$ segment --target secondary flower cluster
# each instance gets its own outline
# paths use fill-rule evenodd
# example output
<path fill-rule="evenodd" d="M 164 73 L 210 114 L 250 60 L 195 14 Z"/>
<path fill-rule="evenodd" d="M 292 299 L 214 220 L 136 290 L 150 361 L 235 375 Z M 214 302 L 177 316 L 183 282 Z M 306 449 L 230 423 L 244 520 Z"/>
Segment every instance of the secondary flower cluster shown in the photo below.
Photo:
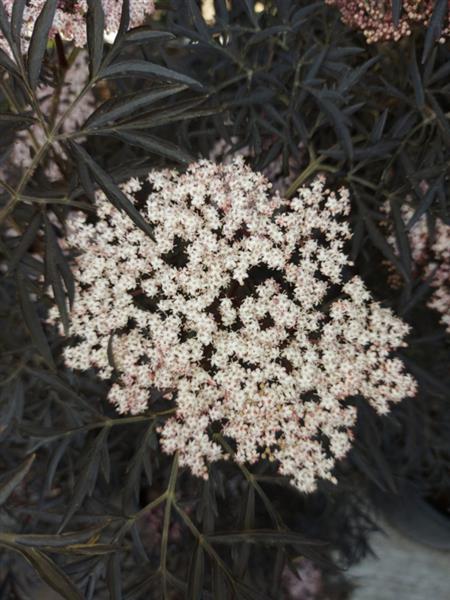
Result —
<path fill-rule="evenodd" d="M 428 26 L 435 4 L 435 0 L 402 0 L 402 13 L 398 25 L 394 24 L 391 0 L 325 0 L 327 4 L 336 6 L 340 10 L 343 22 L 353 28 L 361 30 L 369 43 L 373 43 L 392 40 L 397 41 L 406 36 L 410 36 L 413 26 L 419 24 Z M 450 33 L 450 9 L 447 25 L 441 33 L 442 43 Z"/>
<path fill-rule="evenodd" d="M 65 113 L 78 97 L 88 80 L 89 72 L 87 51 L 79 51 L 72 65 L 68 68 L 60 85 L 56 88 L 47 85 L 39 88 L 37 94 L 40 104 L 40 110 L 50 123 L 58 122 L 61 117 L 66 114 L 60 131 L 66 133 L 76 131 L 94 110 L 95 106 L 95 98 L 92 90 L 84 95 L 80 101 L 75 104 L 72 111 Z M 0 178 L 12 183 L 15 177 L 31 165 L 34 155 L 46 140 L 46 134 L 40 124 L 34 124 L 29 128 L 18 133 L 5 162 L 0 169 Z M 52 152 L 44 164 L 45 173 L 50 181 L 58 181 L 62 175 L 60 167 L 66 156 L 60 144 L 54 142 Z"/>
<path fill-rule="evenodd" d="M 408 237 L 415 274 L 429 281 L 433 291 L 427 305 L 441 314 L 441 322 L 450 334 L 450 226 L 445 224 L 441 219 L 437 219 L 431 232 L 428 226 L 426 215 L 423 215 L 408 232 Z M 404 222 L 408 224 L 414 213 L 413 209 L 406 205 L 402 209 Z M 393 248 L 397 247 L 395 236 L 391 235 L 389 240 Z M 395 277 L 393 281 L 395 286 Z"/>
<path fill-rule="evenodd" d="M 277 462 L 280 473 L 290 477 L 299 490 L 313 491 L 318 477 L 331 479 L 334 462 L 349 450 L 357 412 L 345 400 L 362 394 L 380 415 L 389 411 L 389 405 L 415 393 L 415 383 L 392 353 L 403 343 L 409 327 L 373 300 L 358 276 L 344 282 L 343 271 L 351 264 L 343 248 L 351 233 L 344 218 L 350 209 L 348 191 L 330 192 L 321 177 L 299 190 L 297 198 L 288 201 L 271 192 L 267 179 L 245 166 L 242 157 L 225 166 L 201 160 L 182 174 L 168 170 L 150 173 L 145 185 L 134 178 L 122 187 L 130 200 L 138 205 L 153 228 L 155 241 L 133 225 L 126 215 L 112 207 L 102 193 L 98 194 L 98 221 L 94 223 L 81 215 L 73 217 L 68 242 L 81 252 L 75 262 L 76 300 L 72 315 L 73 344 L 64 349 L 66 364 L 75 369 L 97 368 L 102 378 L 117 376 L 108 397 L 121 413 L 140 413 L 148 408 L 153 389 L 175 404 L 176 413 L 159 428 L 161 446 L 166 453 L 179 452 L 180 463 L 189 467 L 195 475 L 207 477 L 207 463 L 227 457 L 214 433 L 234 440 L 236 461 L 254 463 L 263 457 Z M 57 309 L 53 309 L 49 322 L 58 322 Z"/>
<path fill-rule="evenodd" d="M 60 0 L 58 4 L 52 28 L 52 35 L 59 34 L 63 39 L 74 42 L 76 46 L 82 47 L 86 46 L 86 16 L 88 8 L 87 0 Z M 23 48 L 25 51 L 36 20 L 47 0 L 30 0 L 25 8 L 22 35 Z M 122 0 L 101 0 L 105 15 L 105 32 L 114 35 L 118 31 L 121 17 L 122 5 Z M 147 15 L 151 14 L 155 11 L 154 0 L 130 0 L 130 27 L 136 27 L 143 24 Z M 3 0 L 4 7 L 10 17 L 14 0 Z M 5 41 L 0 33 L 0 45 L 5 46 Z"/>

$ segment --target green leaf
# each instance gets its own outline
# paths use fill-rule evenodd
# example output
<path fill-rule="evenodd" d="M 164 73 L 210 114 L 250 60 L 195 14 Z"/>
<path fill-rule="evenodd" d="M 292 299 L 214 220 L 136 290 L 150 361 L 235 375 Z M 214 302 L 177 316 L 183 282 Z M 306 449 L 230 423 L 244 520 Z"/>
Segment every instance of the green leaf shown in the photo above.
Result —
<path fill-rule="evenodd" d="M 213 596 L 214 600 L 229 600 L 230 596 L 230 592 L 228 587 L 226 578 L 224 576 L 223 572 L 217 564 L 218 563 L 214 563 L 213 568 L 213 579 L 212 583 L 213 587 Z"/>
<path fill-rule="evenodd" d="M 14 426 L 19 422 L 20 422 L 23 415 L 24 401 L 24 388 L 22 379 L 18 376 L 15 381 L 11 381 L 9 386 L 4 388 L 4 395 L 2 399 L 7 399 L 4 405 L 5 409 L 0 413 L 0 442 L 8 438 Z"/>
<path fill-rule="evenodd" d="M 0 0 L 0 30 L 3 35 L 8 42 L 11 47 L 12 45 L 12 39 L 9 20 L 8 16 L 5 9 L 2 2 L 4 1 Z"/>
<path fill-rule="evenodd" d="M 128 30 L 130 21 L 130 0 L 123 0 L 122 5 L 121 18 L 117 35 L 115 41 L 114 45 L 120 44 L 123 37 Z"/>
<path fill-rule="evenodd" d="M 12 125 L 16 129 L 18 130 L 27 128 L 37 122 L 35 118 L 29 114 L 23 113 L 19 113 L 15 114 L 11 113 L 0 113 L 0 123 L 4 126 Z"/>
<path fill-rule="evenodd" d="M 131 459 L 128 463 L 126 471 L 126 480 L 123 489 L 123 505 L 125 510 L 128 505 L 138 501 L 141 485 L 141 474 L 144 469 L 149 487 L 151 487 L 153 478 L 151 459 L 151 444 L 154 438 L 154 423 L 152 423 L 137 441 L 135 452 Z"/>
<path fill-rule="evenodd" d="M 18 245 L 13 251 L 9 260 L 9 272 L 14 271 L 14 270 L 22 259 L 30 247 L 35 242 L 41 223 L 41 212 L 37 211 L 24 232 Z"/>
<path fill-rule="evenodd" d="M 261 529 L 257 530 L 247 530 L 232 532 L 212 534 L 207 536 L 208 541 L 212 543 L 223 544 L 228 545 L 238 543 L 262 544 L 273 545 L 285 545 L 287 544 L 297 546 L 326 546 L 326 542 L 308 539 L 301 535 L 295 532 L 290 531 L 270 530 Z"/>
<path fill-rule="evenodd" d="M 87 448 L 81 460 L 82 470 L 78 478 L 73 491 L 72 498 L 66 511 L 64 517 L 58 530 L 60 534 L 72 517 L 80 507 L 86 496 L 91 494 L 97 479 L 100 461 L 102 447 L 106 443 L 110 428 L 105 426 Z"/>
<path fill-rule="evenodd" d="M 201 13 L 198 5 L 195 0 L 188 0 L 187 2 L 189 10 L 191 16 L 195 27 L 200 36 L 204 40 L 209 40 L 210 36 L 208 28 L 206 23 Z"/>
<path fill-rule="evenodd" d="M 428 26 L 424 44 L 424 48 L 422 58 L 422 64 L 426 61 L 433 45 L 440 36 L 443 27 L 445 14 L 448 10 L 448 0 L 436 0 L 432 15 Z"/>
<path fill-rule="evenodd" d="M 73 143 L 69 145 L 73 150 L 87 166 L 91 172 L 94 178 L 109 200 L 117 209 L 122 210 L 127 213 L 134 223 L 150 237 L 153 239 L 153 233 L 151 227 L 126 196 L 114 182 L 112 178 L 100 167 L 82 147 Z"/>
<path fill-rule="evenodd" d="M 393 22 L 396 28 L 397 27 L 398 27 L 402 10 L 402 0 L 392 0 L 392 8 Z"/>
<path fill-rule="evenodd" d="M 27 0 L 14 0 L 12 9 L 11 18 L 11 30 L 12 38 L 18 50 L 20 49 L 21 33 L 23 21 L 23 15 Z"/>
<path fill-rule="evenodd" d="M 34 89 L 37 85 L 42 67 L 42 63 L 45 53 L 50 30 L 54 19 L 58 0 L 47 0 L 35 23 L 28 52 L 28 76 L 31 88 Z"/>
<path fill-rule="evenodd" d="M 370 140 L 372 143 L 376 143 L 380 141 L 383 135 L 384 127 L 385 129 L 386 122 L 389 112 L 390 111 L 386 108 L 383 112 L 377 119 L 372 129 L 370 136 Z"/>
<path fill-rule="evenodd" d="M 67 306 L 66 295 L 63 285 L 63 281 L 58 267 L 62 257 L 61 251 L 52 226 L 46 217 L 44 219 L 45 223 L 46 241 L 45 250 L 46 284 L 51 286 L 56 304 L 58 308 L 60 316 L 64 329 L 65 335 L 69 335 L 69 315 Z"/>
<path fill-rule="evenodd" d="M 123 0 L 122 5 L 121 17 L 118 32 L 115 39 L 113 44 L 107 53 L 103 61 L 101 68 L 102 69 L 106 68 L 114 59 L 120 52 L 123 46 L 125 34 L 129 28 L 130 18 L 130 4 L 129 0 Z"/>
<path fill-rule="evenodd" d="M 98 127 L 108 122 L 117 120 L 117 119 L 126 117 L 140 109 L 144 110 L 154 103 L 175 94 L 187 89 L 186 85 L 162 86 L 156 89 L 147 90 L 143 92 L 130 94 L 113 101 L 106 102 L 97 109 L 89 118 L 84 125 L 83 129 Z"/>
<path fill-rule="evenodd" d="M 82 402 L 82 398 L 73 390 L 56 376 L 46 371 L 31 368 L 27 368 L 27 372 L 39 379 L 45 383 L 51 387 L 49 388 L 55 388 L 62 392 L 69 397 L 76 401 L 80 403 Z M 91 405 L 86 403 L 90 408 L 93 413 L 98 414 L 94 407 Z"/>
<path fill-rule="evenodd" d="M 126 600 L 133 600 L 136 598 L 142 598 L 145 591 L 146 592 L 153 591 L 158 588 L 157 581 L 160 579 L 161 575 L 160 571 L 151 572 L 151 564 L 146 564 L 142 570 L 145 574 L 145 575 L 138 580 L 133 582 L 126 590 L 125 595 Z M 148 570 L 149 574 L 147 574 Z"/>
<path fill-rule="evenodd" d="M 436 116 L 437 120 L 445 141 L 445 144 L 450 148 L 450 125 L 449 120 L 436 99 L 433 94 L 429 93 L 428 92 L 427 96 L 434 112 Z"/>
<path fill-rule="evenodd" d="M 442 174 L 427 191 L 418 207 L 411 218 L 408 222 L 406 226 L 406 230 L 410 231 L 414 226 L 429 209 L 438 191 L 444 180 L 445 175 Z"/>
<path fill-rule="evenodd" d="M 58 468 L 59 464 L 64 456 L 67 449 L 71 442 L 71 438 L 69 436 L 62 439 L 59 445 L 55 448 L 53 447 L 49 462 L 46 469 L 45 481 L 44 485 L 44 489 L 46 493 L 50 493 L 53 483 L 56 472 Z"/>
<path fill-rule="evenodd" d="M 188 588 L 187 597 L 191 600 L 201 600 L 202 596 L 204 581 L 205 563 L 204 550 L 202 544 L 198 543 L 195 551 L 192 557 L 188 579 Z"/>
<path fill-rule="evenodd" d="M 60 594 L 66 600 L 83 600 L 82 595 L 71 580 L 67 576 L 51 559 L 38 549 L 34 548 L 27 548 L 14 546 L 14 550 L 18 551 L 30 564 L 40 576 L 44 582 L 48 584 L 51 588 Z"/>
<path fill-rule="evenodd" d="M 364 405 L 359 412 L 359 425 L 361 433 L 361 441 L 355 440 L 351 455 L 351 459 L 359 458 L 359 466 L 362 472 L 366 474 L 370 477 L 384 490 L 394 494 L 398 494 L 398 490 L 390 462 L 383 451 L 382 442 L 379 429 L 377 427 L 372 414 L 367 405 Z"/>
<path fill-rule="evenodd" d="M 105 26 L 105 17 L 102 2 L 97 0 L 88 0 L 88 10 L 86 18 L 87 34 L 87 39 L 90 62 L 89 60 L 90 75 L 91 79 L 95 77 L 100 67 L 103 54 L 103 42 Z"/>
<path fill-rule="evenodd" d="M 86 545 L 89 540 L 95 540 L 107 524 L 104 524 L 96 527 L 57 535 L 47 535 L 21 534 L 15 535 L 15 542 L 23 546 L 27 546 L 53 548 L 58 548 L 77 545 Z M 89 545 L 94 545 L 94 541 Z"/>
<path fill-rule="evenodd" d="M 120 557 L 118 553 L 116 553 L 109 558 L 107 563 L 106 578 L 109 591 L 109 596 L 110 600 L 121 600 L 124 596 L 122 595 L 121 572 Z"/>
<path fill-rule="evenodd" d="M 249 586 L 240 581 L 236 581 L 234 586 L 238 592 L 238 596 L 239 600 L 270 600 L 269 596 L 260 590 Z"/>
<path fill-rule="evenodd" d="M 7 473 L 0 483 L 0 506 L 3 505 L 14 491 L 21 483 L 28 473 L 35 459 L 35 454 L 33 454 L 15 469 Z"/>
<path fill-rule="evenodd" d="M 20 77 L 20 75 L 16 65 L 5 52 L 1 49 L 0 50 L 0 67 L 2 67 L 17 77 Z"/>
<path fill-rule="evenodd" d="M 387 260 L 391 262 L 403 277 L 405 281 L 409 281 L 409 275 L 406 271 L 403 265 L 395 254 L 383 235 L 378 228 L 371 217 L 369 212 L 362 201 L 356 196 L 356 200 L 366 227 L 368 233 L 373 243 L 380 251 L 384 255 Z"/>
<path fill-rule="evenodd" d="M 124 37 L 124 41 L 130 43 L 144 43 L 149 41 L 164 40 L 171 40 L 176 38 L 172 33 L 165 31 L 160 31 L 148 28 L 149 27 L 139 27 L 131 30 L 126 33 Z"/>
<path fill-rule="evenodd" d="M 244 6 L 249 17 L 254 27 L 259 28 L 259 26 L 254 7 L 254 0 L 243 0 Z"/>
<path fill-rule="evenodd" d="M 141 60 L 131 60 L 115 63 L 109 66 L 101 72 L 101 77 L 105 78 L 118 77 L 144 77 L 157 78 L 172 81 L 196 88 L 202 88 L 201 84 L 195 80 L 183 74 L 153 63 Z"/>
<path fill-rule="evenodd" d="M 167 109 L 157 109 L 147 116 L 119 123 L 118 127 L 122 131 L 126 129 L 131 130 L 153 128 L 182 120 L 217 114 L 218 109 L 209 109 L 189 110 L 197 106 L 203 102 L 205 98 L 201 97 L 188 100 L 177 103 L 173 106 Z"/>
<path fill-rule="evenodd" d="M 109 451 L 108 444 L 105 443 L 101 448 L 100 465 L 100 469 L 103 476 L 107 484 L 110 482 L 111 474 L 111 463 Z"/>
<path fill-rule="evenodd" d="M 18 271 L 17 278 L 17 284 L 20 304 L 25 323 L 28 329 L 34 344 L 46 362 L 52 370 L 56 369 L 48 342 L 40 320 L 35 309 L 34 304 L 31 300 L 26 278 L 21 271 Z"/>
<path fill-rule="evenodd" d="M 445 79 L 448 80 L 450 76 L 450 60 L 448 60 L 448 61 L 435 71 L 430 77 L 428 82 L 430 85 L 435 83 L 441 79 Z"/>
<path fill-rule="evenodd" d="M 345 75 L 339 83 L 338 88 L 338 92 L 342 94 L 346 93 L 358 83 L 363 76 L 371 67 L 379 62 L 380 58 L 379 56 L 375 56 L 368 60 L 360 66 L 351 68 L 348 69 Z"/>
<path fill-rule="evenodd" d="M 420 282 L 410 295 L 410 297 L 404 304 L 399 312 L 400 316 L 404 317 L 409 311 L 415 307 L 418 303 L 423 301 L 424 297 L 429 294 L 431 288 L 430 284 L 433 278 L 433 273 L 425 280 Z"/>
<path fill-rule="evenodd" d="M 176 145 L 172 143 L 151 135 L 145 135 L 115 131 L 113 136 L 131 145 L 137 146 L 142 148 L 149 152 L 168 158 L 176 162 L 188 164 L 193 162 L 193 157 L 188 154 Z"/>
<path fill-rule="evenodd" d="M 350 133 L 346 123 L 346 117 L 338 107 L 331 101 L 322 97 L 319 93 L 310 90 L 312 94 L 316 97 L 317 101 L 327 116 L 335 131 L 338 139 L 342 145 L 346 153 L 349 160 L 353 160 L 353 145 Z"/>
<path fill-rule="evenodd" d="M 276 38 L 277 34 L 286 33 L 292 30 L 291 28 L 285 25 L 275 25 L 277 26 L 268 27 L 262 30 L 257 32 L 253 35 L 252 35 L 247 44 L 247 48 L 248 48 L 263 41 L 268 38 Z"/>
<path fill-rule="evenodd" d="M 76 167 L 80 185 L 82 189 L 91 203 L 95 206 L 96 201 L 95 194 L 95 186 L 93 182 L 91 177 L 90 172 L 83 158 L 80 154 L 75 151 L 72 151 L 71 154 L 76 163 Z M 68 144 L 67 144 L 69 151 L 74 149 Z"/>
<path fill-rule="evenodd" d="M 404 222 L 401 216 L 400 208 L 397 202 L 391 200 L 390 204 L 395 226 L 395 232 L 397 243 L 397 245 L 402 263 L 406 272 L 408 273 L 409 279 L 411 275 L 411 253 L 409 241 Z"/>
<path fill-rule="evenodd" d="M 425 97 L 424 92 L 423 85 L 417 62 L 415 45 L 413 45 L 412 48 L 410 61 L 409 66 L 409 70 L 411 81 L 414 91 L 417 109 L 421 110 L 425 104 Z"/>

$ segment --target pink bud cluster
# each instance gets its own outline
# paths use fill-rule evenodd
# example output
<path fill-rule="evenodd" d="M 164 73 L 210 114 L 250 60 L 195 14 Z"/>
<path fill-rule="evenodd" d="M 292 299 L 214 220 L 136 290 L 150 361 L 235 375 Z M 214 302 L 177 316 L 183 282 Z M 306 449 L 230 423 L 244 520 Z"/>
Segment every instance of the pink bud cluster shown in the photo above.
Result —
<path fill-rule="evenodd" d="M 406 36 L 410 35 L 413 27 L 418 24 L 428 26 L 435 4 L 435 0 L 403 0 L 402 7 L 402 14 L 398 24 L 394 25 L 391 0 L 325 0 L 327 4 L 336 6 L 340 10 L 343 22 L 352 28 L 361 30 L 369 43 L 373 43 L 385 41 L 397 41 Z M 446 37 L 450 34 L 450 10 L 449 11 L 447 25 L 441 33 L 440 41 L 444 42 Z M 448 4 L 450 8 L 450 0 Z"/>
<path fill-rule="evenodd" d="M 61 0 L 58 4 L 52 28 L 52 35 L 59 34 L 63 39 L 74 42 L 76 46 L 82 47 L 86 46 L 86 16 L 88 8 L 87 0 Z M 23 50 L 26 50 L 30 36 L 37 18 L 45 4 L 45 0 L 30 0 L 25 8 L 22 35 Z M 114 35 L 118 32 L 122 11 L 122 0 L 101 0 L 105 15 L 105 33 Z M 151 14 L 155 11 L 154 0 L 130 0 L 130 24 L 132 28 L 143 24 L 147 15 Z M 14 0 L 2 0 L 8 15 L 11 15 Z M 6 42 L 0 33 L 0 45 L 5 49 Z"/>
<path fill-rule="evenodd" d="M 153 228 L 155 241 L 134 225 L 128 216 L 114 209 L 102 193 L 98 193 L 98 221 L 94 223 L 83 215 L 73 216 L 68 241 L 80 253 L 75 261 L 76 299 L 70 324 L 74 342 L 64 350 L 65 362 L 71 368 L 83 370 L 95 367 L 104 380 L 116 375 L 108 396 L 120 413 L 142 413 L 149 407 L 153 389 L 175 404 L 175 413 L 158 430 L 163 451 L 169 454 L 178 452 L 180 464 L 189 467 L 196 476 L 207 477 L 207 464 L 227 457 L 214 432 L 234 441 L 236 461 L 250 464 L 266 457 L 303 492 L 314 491 L 318 477 L 335 481 L 332 472 L 336 460 L 346 455 L 351 445 L 357 410 L 346 401 L 362 394 L 380 415 L 389 412 L 389 405 L 415 393 L 416 383 L 393 354 L 409 331 L 408 326 L 372 299 L 360 278 L 343 278 L 351 263 L 343 248 L 351 235 L 345 217 L 351 208 L 347 189 L 335 193 L 326 188 L 324 178 L 317 178 L 310 186 L 301 188 L 293 200 L 285 200 L 271 190 L 271 184 L 237 158 L 229 165 L 219 165 L 207 160 L 191 165 L 185 174 L 172 170 L 150 173 L 146 184 L 134 179 L 122 186 L 130 201 L 138 205 Z M 58 322 L 57 308 L 50 313 L 50 322 Z"/>
<path fill-rule="evenodd" d="M 408 238 L 411 250 L 411 256 L 414 267 L 415 275 L 428 280 L 434 290 L 428 302 L 428 306 L 440 313 L 442 323 L 450 334 L 450 226 L 445 224 L 441 219 L 437 219 L 432 230 L 428 227 L 426 215 L 423 215 L 419 220 L 408 232 Z M 406 204 L 402 209 L 404 223 L 408 223 L 413 216 L 414 210 Z M 397 248 L 396 237 L 392 234 L 389 239 L 392 247 Z M 395 284 L 395 277 L 392 282 Z"/>

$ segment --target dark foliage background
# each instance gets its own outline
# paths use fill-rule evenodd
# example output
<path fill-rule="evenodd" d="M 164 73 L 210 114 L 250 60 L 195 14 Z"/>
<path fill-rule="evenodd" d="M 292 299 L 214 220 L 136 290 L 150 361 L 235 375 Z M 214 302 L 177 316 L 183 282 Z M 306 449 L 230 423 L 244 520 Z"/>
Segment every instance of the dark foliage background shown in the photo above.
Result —
<path fill-rule="evenodd" d="M 14 60 L 0 50 L 0 99 L 1 155 L 5 161 L 18 131 L 39 121 L 61 145 L 64 186 L 48 180 L 43 169 L 51 143 L 36 157 L 32 168 L 11 182 L 0 181 L 2 277 L 0 296 L 1 339 L 0 424 L 0 544 L 3 549 L 0 571 L 1 598 L 29 598 L 38 575 L 65 598 L 281 598 L 281 574 L 304 556 L 332 574 L 367 553 L 367 535 L 374 527 L 370 515 L 378 510 L 415 538 L 437 547 L 449 547 L 449 376 L 448 337 L 426 304 L 429 289 L 413 270 L 407 231 L 424 213 L 431 224 L 438 217 L 449 223 L 450 105 L 450 50 L 420 30 L 397 44 L 367 46 L 361 34 L 349 31 L 340 21 L 338 12 L 319 1 L 271 0 L 259 14 L 252 0 L 215 1 L 216 21 L 206 23 L 195 0 L 160 2 L 161 14 L 148 28 L 127 34 L 126 9 L 121 33 L 112 46 L 103 42 L 100 4 L 91 2 L 88 23 L 90 77 L 85 92 L 93 88 L 99 107 L 78 132 L 64 135 L 41 115 L 36 95 L 39 80 L 57 88 L 65 67 L 55 43 L 46 44 L 51 15 L 40 20 L 35 43 L 24 60 L 17 49 L 18 6 L 12 31 L 4 13 L 0 11 L 0 28 L 15 50 Z M 378 299 L 391 306 L 414 327 L 412 338 L 403 358 L 420 383 L 418 398 L 400 405 L 385 419 L 376 418 L 361 402 L 355 447 L 338 468 L 339 486 L 323 485 L 311 496 L 300 495 L 265 463 L 252 470 L 231 464 L 214 466 L 206 483 L 177 470 L 176 460 L 159 453 L 154 431 L 162 414 L 120 418 L 105 401 L 105 389 L 93 373 L 75 374 L 65 369 L 60 358 L 61 339 L 41 324 L 51 300 L 46 292 L 50 285 L 63 317 L 74 299 L 69 258 L 58 249 L 68 212 L 74 207 L 95 212 L 94 189 L 100 188 L 144 230 L 147 226 L 116 185 L 122 180 L 165 164 L 187 164 L 192 157 L 209 156 L 219 140 L 227 141 L 231 153 L 244 147 L 254 168 L 266 169 L 279 164 L 288 181 L 288 196 L 316 173 L 326 171 L 331 186 L 349 185 L 352 195 L 353 256 L 357 268 Z M 400 276 L 401 288 L 391 290 L 386 260 L 393 264 Z M 399 215 L 405 202 L 412 202 L 414 215 L 406 227 Z M 396 256 L 386 238 L 394 230 L 400 251 Z M 393 209 L 387 216 L 383 208 L 388 201 Z"/>

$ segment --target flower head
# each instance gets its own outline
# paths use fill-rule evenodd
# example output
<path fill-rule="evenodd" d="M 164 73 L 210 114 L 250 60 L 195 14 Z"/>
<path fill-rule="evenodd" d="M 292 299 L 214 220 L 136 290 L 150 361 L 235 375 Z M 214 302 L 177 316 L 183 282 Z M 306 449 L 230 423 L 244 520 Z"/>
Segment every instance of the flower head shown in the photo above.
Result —
<path fill-rule="evenodd" d="M 61 0 L 57 6 L 51 34 L 59 34 L 63 39 L 74 42 L 76 46 L 82 47 L 86 46 L 86 16 L 88 8 L 87 0 Z M 34 25 L 45 4 L 46 0 L 31 0 L 27 4 L 24 14 L 24 23 L 22 29 L 22 38 L 23 50 L 26 50 Z M 105 15 L 105 33 L 114 35 L 118 31 L 121 18 L 122 6 L 122 0 L 101 0 Z M 151 14 L 155 11 L 154 0 L 130 0 L 130 27 L 136 27 L 143 24 L 147 15 Z M 3 3 L 8 15 L 11 15 L 14 0 L 4 0 Z M 6 43 L 0 33 L 0 46 L 6 48 Z"/>
<path fill-rule="evenodd" d="M 318 477 L 332 479 L 333 465 L 350 449 L 356 412 L 345 400 L 360 394 L 381 414 L 388 412 L 390 403 L 415 394 L 415 383 L 392 353 L 402 344 L 409 327 L 373 300 L 358 276 L 345 281 L 343 271 L 351 264 L 343 248 L 350 234 L 345 218 L 350 209 L 348 193 L 344 188 L 337 195 L 326 188 L 322 177 L 300 190 L 294 200 L 283 200 L 277 193 L 271 195 L 270 184 L 238 158 L 228 165 L 218 165 L 206 160 L 194 164 L 183 174 L 170 170 L 149 173 L 150 193 L 134 178 L 122 187 L 132 203 L 145 203 L 144 213 L 154 232 L 155 242 L 99 194 L 99 220 L 93 224 L 80 215 L 72 220 L 69 243 L 81 252 L 75 262 L 77 296 L 72 315 L 72 333 L 76 342 L 65 350 L 65 362 L 74 369 L 97 368 L 100 376 L 108 380 L 114 372 L 109 359 L 112 350 L 117 379 L 110 389 L 109 398 L 121 413 L 140 413 L 148 408 L 153 389 L 174 401 L 176 413 L 158 429 L 162 448 L 167 453 L 179 452 L 180 462 L 199 476 L 207 476 L 207 463 L 226 457 L 213 432 L 234 441 L 236 461 L 253 463 L 264 457 L 277 462 L 280 473 L 289 476 L 300 490 L 313 491 Z M 57 320 L 56 308 L 49 319 Z"/>
<path fill-rule="evenodd" d="M 352 28 L 361 30 L 369 43 L 374 43 L 384 41 L 397 41 L 406 36 L 410 35 L 414 25 L 421 24 L 428 27 L 435 4 L 435 0 L 402 0 L 402 12 L 398 24 L 394 23 L 392 7 L 392 0 L 325 0 L 327 4 L 336 6 L 340 11 L 343 22 Z M 450 34 L 450 10 L 447 25 L 441 33 L 441 42 Z"/>
<path fill-rule="evenodd" d="M 436 219 L 433 232 L 429 230 L 425 213 L 408 231 L 408 240 L 410 245 L 414 274 L 427 280 L 433 291 L 426 305 L 441 314 L 441 322 L 450 334 L 450 226 L 445 224 L 440 218 Z M 402 217 L 404 222 L 408 223 L 414 215 L 414 209 L 407 204 L 402 206 Z M 397 242 L 395 235 L 391 234 L 388 239 L 392 247 L 398 252 Z M 397 278 L 392 275 L 390 279 L 394 287 L 398 286 Z M 427 186 L 424 182 L 423 186 L 426 192 Z"/>

